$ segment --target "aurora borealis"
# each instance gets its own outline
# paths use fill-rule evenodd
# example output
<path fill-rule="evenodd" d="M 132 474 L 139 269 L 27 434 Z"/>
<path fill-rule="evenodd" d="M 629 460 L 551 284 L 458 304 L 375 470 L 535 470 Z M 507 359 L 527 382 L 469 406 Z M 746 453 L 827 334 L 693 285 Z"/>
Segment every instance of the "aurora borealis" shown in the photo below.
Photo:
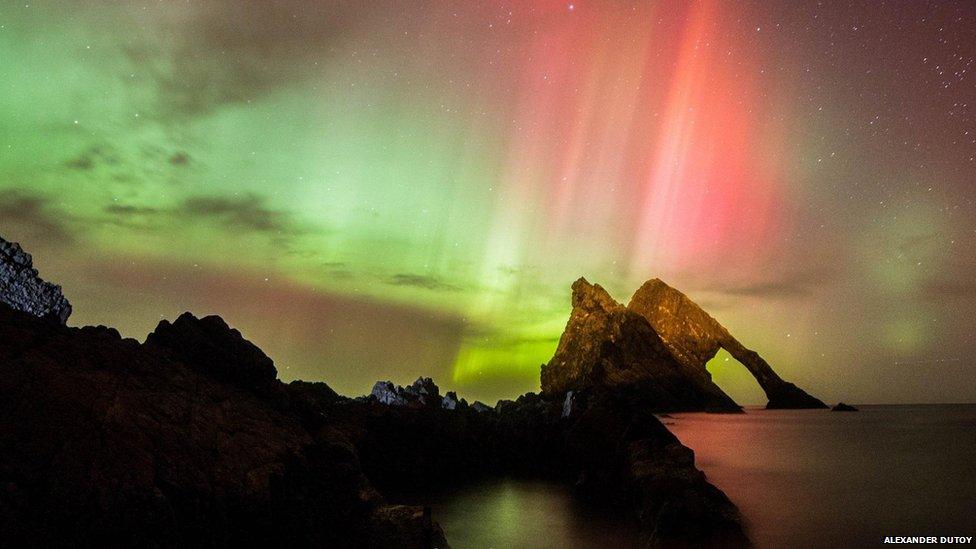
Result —
<path fill-rule="evenodd" d="M 0 12 L 0 234 L 32 251 L 43 276 L 63 285 L 74 306 L 73 325 L 108 324 L 139 340 L 162 318 L 175 318 L 182 310 L 221 315 L 275 359 L 282 379 L 324 380 L 343 394 L 364 394 L 378 378 L 405 383 L 422 374 L 471 399 L 491 401 L 538 388 L 538 366 L 550 358 L 569 312 L 569 286 L 579 275 L 600 283 L 623 302 L 645 280 L 657 276 L 687 293 L 788 379 L 826 398 L 868 402 L 956 402 L 976 399 L 971 359 L 976 352 L 976 10 L 972 2 L 475 2 L 212 1 L 120 3 L 56 2 L 3 3 Z M 717 382 L 741 403 L 763 400 L 750 376 L 719 358 L 713 370 Z"/>

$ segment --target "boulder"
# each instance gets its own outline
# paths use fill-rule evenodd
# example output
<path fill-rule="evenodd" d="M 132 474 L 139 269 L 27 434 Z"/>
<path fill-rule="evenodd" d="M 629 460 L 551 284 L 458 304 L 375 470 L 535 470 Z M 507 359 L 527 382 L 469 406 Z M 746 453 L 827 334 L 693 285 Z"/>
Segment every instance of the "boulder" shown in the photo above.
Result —
<path fill-rule="evenodd" d="M 22 311 L 31 315 L 65 325 L 71 313 L 71 305 L 62 293 L 60 286 L 46 282 L 39 277 L 38 271 L 34 268 L 31 255 L 23 251 L 19 244 L 7 241 L 0 237 L 0 302 L 15 310 Z"/>

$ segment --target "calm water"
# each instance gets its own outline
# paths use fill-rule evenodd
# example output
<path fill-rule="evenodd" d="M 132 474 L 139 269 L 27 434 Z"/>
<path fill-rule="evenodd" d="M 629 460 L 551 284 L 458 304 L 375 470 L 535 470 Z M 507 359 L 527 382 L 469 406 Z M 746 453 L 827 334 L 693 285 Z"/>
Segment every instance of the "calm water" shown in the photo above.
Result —
<path fill-rule="evenodd" d="M 880 545 L 886 535 L 976 536 L 976 405 L 941 406 L 862 406 L 858 412 L 748 410 L 744 415 L 679 414 L 664 420 L 683 443 L 695 450 L 698 467 L 739 506 L 747 522 L 749 534 L 758 547 L 843 547 Z"/>
<path fill-rule="evenodd" d="M 678 414 L 664 422 L 687 445 L 696 451 L 698 465 L 742 510 L 751 537 L 759 548 L 879 546 L 884 535 L 976 536 L 976 405 L 952 406 L 865 406 L 857 413 L 752 410 L 736 415 Z M 608 516 L 579 506 L 560 485 L 514 481 L 500 481 L 441 496 L 432 502 L 435 517 L 445 529 L 449 541 L 457 548 L 518 547 L 633 547 L 636 539 L 633 524 L 623 517 Z"/>
<path fill-rule="evenodd" d="M 434 517 L 441 525 L 451 546 L 456 549 L 475 548 L 523 548 L 527 549 L 561 547 L 584 548 L 612 547 L 618 549 L 637 547 L 636 525 L 631 518 L 613 515 L 580 505 L 571 495 L 567 487 L 557 484 L 516 480 L 504 480 L 470 487 L 457 493 L 440 496 L 430 503 Z"/>

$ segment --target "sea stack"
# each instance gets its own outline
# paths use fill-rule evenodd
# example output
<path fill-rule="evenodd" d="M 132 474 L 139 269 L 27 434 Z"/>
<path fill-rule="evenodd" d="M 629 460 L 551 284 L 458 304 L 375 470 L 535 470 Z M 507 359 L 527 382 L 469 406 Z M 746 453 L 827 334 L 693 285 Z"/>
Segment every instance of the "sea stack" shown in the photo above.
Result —
<path fill-rule="evenodd" d="M 722 347 L 748 369 L 765 392 L 769 400 L 766 408 L 828 408 L 823 402 L 779 377 L 759 354 L 745 347 L 720 324 L 686 296 L 658 279 L 650 280 L 641 286 L 626 307 L 614 300 L 604 289 L 581 278 L 573 284 L 573 310 L 554 356 L 542 370 L 542 391 L 549 395 L 599 385 L 639 384 L 655 394 L 658 411 L 733 411 L 741 409 L 711 379 L 705 365 Z"/>

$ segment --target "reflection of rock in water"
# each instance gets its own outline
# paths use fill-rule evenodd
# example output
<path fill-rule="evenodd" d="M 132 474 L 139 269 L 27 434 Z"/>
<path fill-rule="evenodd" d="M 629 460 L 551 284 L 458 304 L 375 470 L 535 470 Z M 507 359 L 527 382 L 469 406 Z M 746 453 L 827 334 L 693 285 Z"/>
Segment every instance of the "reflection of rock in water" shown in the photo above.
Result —
<path fill-rule="evenodd" d="M 517 547 L 525 549 L 567 547 L 584 549 L 613 547 L 619 549 L 641 547 L 638 523 L 635 516 L 615 510 L 588 505 L 576 498 L 569 487 L 560 483 L 526 480 L 506 479 L 502 480 L 480 482 L 464 488 L 426 498 L 433 509 L 448 538 L 455 547 Z"/>

